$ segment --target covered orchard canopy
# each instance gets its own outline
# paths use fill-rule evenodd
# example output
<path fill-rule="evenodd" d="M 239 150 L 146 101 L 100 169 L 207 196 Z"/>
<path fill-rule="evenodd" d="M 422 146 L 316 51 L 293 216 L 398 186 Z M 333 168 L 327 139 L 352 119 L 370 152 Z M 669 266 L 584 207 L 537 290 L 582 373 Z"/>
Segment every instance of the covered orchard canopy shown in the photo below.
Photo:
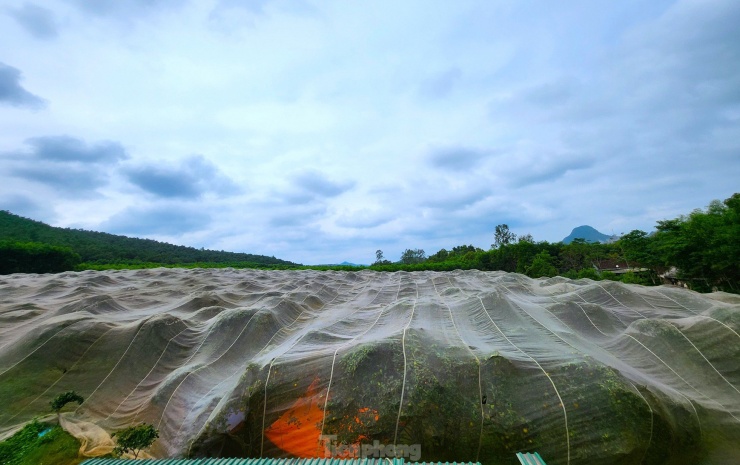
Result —
<path fill-rule="evenodd" d="M 418 451 L 420 461 L 458 461 L 516 465 L 516 452 L 537 450 L 552 465 L 639 463 L 650 465 L 669 463 L 706 464 L 740 460 L 740 298 L 725 293 L 702 295 L 685 289 L 558 278 L 534 280 L 518 274 L 471 271 L 410 273 L 157 269 L 149 270 L 3 276 L 0 280 L 0 435 L 46 411 L 55 394 L 73 389 L 86 399 L 73 416 L 113 432 L 141 421 L 155 425 L 161 434 L 149 452 L 156 457 L 356 457 L 364 446 L 377 444 L 408 460 Z"/>

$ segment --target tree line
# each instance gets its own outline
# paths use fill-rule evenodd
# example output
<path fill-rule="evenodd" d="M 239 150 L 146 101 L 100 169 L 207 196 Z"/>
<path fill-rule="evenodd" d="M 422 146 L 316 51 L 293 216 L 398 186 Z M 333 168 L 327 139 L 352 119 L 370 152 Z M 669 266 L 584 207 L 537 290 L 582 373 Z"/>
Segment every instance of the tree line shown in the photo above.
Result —
<path fill-rule="evenodd" d="M 201 263 L 221 264 L 230 263 L 250 264 L 254 266 L 269 265 L 296 266 L 295 263 L 267 256 L 232 252 L 208 250 L 170 244 L 153 240 L 136 238 L 78 229 L 52 227 L 44 223 L 19 216 L 6 211 L 0 211 L 0 239 L 6 247 L 0 253 L 18 254 L 41 246 L 63 248 L 79 256 L 79 263 L 85 264 L 84 268 L 93 268 L 97 265 L 143 265 L 149 264 L 166 265 Z M 44 270 L 38 267 L 43 261 L 36 252 L 27 255 L 27 260 L 22 260 L 15 265 L 18 272 L 54 272 L 74 269 L 74 265 L 61 270 L 50 257 L 49 266 Z M 28 268 L 22 268 L 24 262 L 36 264 Z M 1 262 L 10 255 L 1 255 Z"/>
<path fill-rule="evenodd" d="M 378 271 L 449 271 L 459 269 L 498 270 L 521 273 L 534 278 L 560 276 L 571 278 L 607 279 L 649 285 L 661 284 L 666 279 L 683 282 L 692 289 L 703 292 L 719 290 L 740 294 L 740 195 L 736 193 L 724 201 L 715 200 L 705 209 L 698 209 L 674 219 L 658 221 L 654 233 L 634 230 L 612 243 L 597 243 L 575 240 L 569 244 L 538 241 L 528 234 L 517 237 L 505 224 L 496 226 L 491 248 L 486 250 L 469 245 L 454 246 L 451 250 L 442 249 L 428 257 L 424 249 L 406 249 L 396 263 L 386 259 L 381 249 L 376 251 L 376 261 L 368 268 Z M 336 266 L 302 266 L 291 262 L 258 255 L 202 250 L 154 241 L 81 230 L 57 228 L 0 210 L 0 274 L 23 272 L 37 273 L 87 269 L 124 269 L 168 266 L 175 267 L 217 267 L 356 271 L 368 267 Z M 621 267 L 619 274 L 614 272 L 616 265 Z"/>
<path fill-rule="evenodd" d="M 53 273 L 73 270 L 81 261 L 81 257 L 70 248 L 32 242 L 28 243 L 4 241 L 0 241 L 0 274 L 25 273 Z"/>
<path fill-rule="evenodd" d="M 518 237 L 504 224 L 496 226 L 493 243 L 488 251 L 469 245 L 456 246 L 449 250 L 443 249 L 428 257 L 423 249 L 406 249 L 397 263 L 385 260 L 381 250 L 376 251 L 376 262 L 369 268 L 380 271 L 398 271 L 474 269 L 489 271 L 498 270 L 521 273 L 535 278 L 559 276 L 574 278 L 608 279 L 650 285 L 660 284 L 666 280 L 681 281 L 694 290 L 705 292 L 717 289 L 740 294 L 740 194 L 736 193 L 724 201 L 715 200 L 705 209 L 698 209 L 674 219 L 658 221 L 655 232 L 649 234 L 640 230 L 634 230 L 612 243 L 594 243 L 577 239 L 569 244 L 542 241 L 536 242 L 529 234 Z M 614 272 L 616 266 L 621 266 L 619 274 Z"/>

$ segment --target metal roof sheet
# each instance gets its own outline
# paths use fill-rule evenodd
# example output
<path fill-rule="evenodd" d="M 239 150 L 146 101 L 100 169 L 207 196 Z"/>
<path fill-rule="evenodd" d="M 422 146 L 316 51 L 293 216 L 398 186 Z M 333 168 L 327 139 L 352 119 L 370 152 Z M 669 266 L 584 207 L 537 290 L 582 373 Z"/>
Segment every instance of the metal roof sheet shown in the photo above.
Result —
<path fill-rule="evenodd" d="M 536 452 L 532 453 L 517 453 L 516 455 L 522 465 L 546 465 L 546 464 L 539 454 Z"/>
<path fill-rule="evenodd" d="M 152 459 L 136 461 L 144 465 L 404 465 L 404 458 L 374 458 L 352 459 L 322 458 L 307 459 L 291 458 L 197 458 L 195 459 Z M 105 458 L 94 458 L 83 461 L 81 465 L 116 465 L 131 464 L 130 460 Z M 479 462 L 412 462 L 416 465 L 480 465 Z"/>

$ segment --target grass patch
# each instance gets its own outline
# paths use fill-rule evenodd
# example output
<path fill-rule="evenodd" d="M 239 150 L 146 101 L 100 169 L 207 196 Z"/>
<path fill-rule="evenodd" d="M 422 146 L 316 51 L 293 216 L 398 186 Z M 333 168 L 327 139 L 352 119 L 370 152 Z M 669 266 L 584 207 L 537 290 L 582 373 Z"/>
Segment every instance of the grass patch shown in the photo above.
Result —
<path fill-rule="evenodd" d="M 85 458 L 78 455 L 80 443 L 72 436 L 63 430 L 60 426 L 43 423 L 33 420 L 12 436 L 4 441 L 0 442 L 0 464 L 7 465 L 76 465 L 82 462 Z"/>

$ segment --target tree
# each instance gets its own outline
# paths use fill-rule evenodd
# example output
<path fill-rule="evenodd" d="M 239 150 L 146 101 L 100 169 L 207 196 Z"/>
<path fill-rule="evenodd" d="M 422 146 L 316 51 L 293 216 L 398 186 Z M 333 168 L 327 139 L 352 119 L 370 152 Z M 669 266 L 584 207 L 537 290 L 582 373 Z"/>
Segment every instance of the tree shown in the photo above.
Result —
<path fill-rule="evenodd" d="M 428 261 L 433 262 L 437 262 L 437 263 L 446 261 L 450 256 L 450 252 L 443 248 L 436 253 L 428 257 Z"/>
<path fill-rule="evenodd" d="M 406 249 L 403 253 L 401 257 L 401 263 L 406 264 L 415 264 L 420 263 L 426 260 L 426 255 L 424 249 Z"/>
<path fill-rule="evenodd" d="M 33 242 L 22 242 L 0 241 L 0 274 L 23 273 L 54 273 L 73 270 L 81 261 L 80 256 L 68 248 Z"/>
<path fill-rule="evenodd" d="M 588 242 L 582 238 L 576 238 L 568 244 L 563 246 L 560 254 L 560 258 L 563 268 L 567 270 L 571 270 L 579 271 L 584 268 L 589 268 L 593 266 L 591 259 L 594 244 Z"/>
<path fill-rule="evenodd" d="M 504 224 L 500 224 L 495 227 L 494 242 L 492 245 L 492 248 L 499 248 L 502 246 L 508 245 L 516 240 L 516 234 L 510 231 L 508 225 Z"/>
<path fill-rule="evenodd" d="M 689 284 L 694 290 L 709 291 L 716 289 L 736 292 L 740 291 L 740 243 L 737 239 L 740 234 L 740 194 L 735 194 L 723 202 L 713 201 L 705 211 L 698 209 L 688 215 L 671 220 L 658 221 L 657 231 L 652 240 L 652 252 L 658 256 L 660 262 L 666 266 L 675 266 L 678 270 L 678 277 Z"/>
<path fill-rule="evenodd" d="M 51 408 L 57 415 L 59 421 L 60 413 L 61 409 L 68 403 L 75 402 L 81 405 L 84 401 L 83 397 L 79 395 L 74 391 L 68 391 L 58 395 L 50 402 Z"/>
<path fill-rule="evenodd" d="M 649 249 L 650 242 L 650 238 L 646 232 L 639 230 L 633 230 L 627 234 L 621 236 L 618 242 L 626 261 L 633 266 L 642 265 L 646 266 L 651 264 L 651 253 Z"/>
<path fill-rule="evenodd" d="M 142 423 L 139 425 L 129 427 L 113 433 L 112 437 L 117 437 L 117 444 L 113 451 L 114 455 L 120 456 L 125 453 L 133 453 L 135 460 L 141 451 L 150 447 L 159 436 L 158 430 L 150 424 Z"/>
<path fill-rule="evenodd" d="M 533 237 L 531 234 L 527 233 L 528 234 L 523 235 L 518 238 L 518 242 L 536 243 L 535 242 Z"/>
<path fill-rule="evenodd" d="M 578 272 L 577 276 L 580 280 L 582 278 L 586 278 L 591 279 L 596 281 L 601 280 L 601 278 L 595 268 L 591 267 L 592 268 L 584 268 Z"/>
<path fill-rule="evenodd" d="M 553 264 L 553 257 L 546 251 L 542 251 L 535 256 L 531 265 L 526 268 L 526 274 L 530 277 L 534 278 L 545 277 L 552 277 L 557 275 L 557 270 Z"/>
<path fill-rule="evenodd" d="M 388 265 L 392 264 L 392 262 L 388 260 L 385 259 L 382 250 L 378 249 L 377 251 L 376 249 L 376 261 L 372 264 L 375 265 Z"/>

